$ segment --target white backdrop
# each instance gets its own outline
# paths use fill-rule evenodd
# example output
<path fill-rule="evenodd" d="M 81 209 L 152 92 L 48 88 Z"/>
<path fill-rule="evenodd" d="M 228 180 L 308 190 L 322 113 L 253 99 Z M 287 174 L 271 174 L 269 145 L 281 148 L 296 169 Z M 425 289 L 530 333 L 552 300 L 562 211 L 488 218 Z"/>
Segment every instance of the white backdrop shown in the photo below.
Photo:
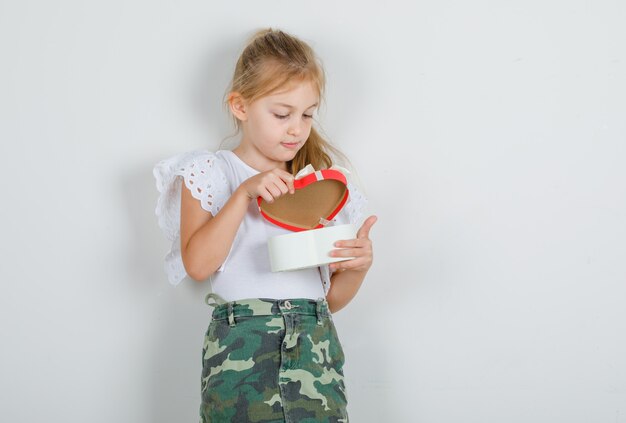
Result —
<path fill-rule="evenodd" d="M 273 25 L 307 40 L 323 60 L 329 78 L 327 104 L 319 116 L 326 133 L 354 162 L 378 220 L 371 233 L 375 250 L 375 262 L 357 297 L 334 317 L 347 357 L 345 369 L 352 422 L 490 423 L 626 422 L 626 166 L 626 7 L 623 1 L 542 0 L 401 2 L 397 1 L 292 2 L 4 1 L 0 5 L 0 150 L 3 159 L 2 184 L 0 419 L 5 422 L 196 422 L 198 414 L 202 339 L 211 309 L 202 302 L 209 285 L 187 280 L 175 288 L 168 285 L 162 260 L 169 247 L 158 228 L 154 211 L 157 195 L 151 167 L 162 158 L 194 148 L 215 149 L 233 130 L 220 102 L 244 39 L 258 28 Z"/>

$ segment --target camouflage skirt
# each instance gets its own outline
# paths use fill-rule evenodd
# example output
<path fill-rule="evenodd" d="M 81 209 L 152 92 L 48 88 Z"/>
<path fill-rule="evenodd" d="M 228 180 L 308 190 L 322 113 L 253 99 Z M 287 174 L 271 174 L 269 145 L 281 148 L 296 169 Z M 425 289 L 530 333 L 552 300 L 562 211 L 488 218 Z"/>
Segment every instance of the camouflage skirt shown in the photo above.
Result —
<path fill-rule="evenodd" d="M 343 376 L 344 355 L 326 299 L 279 299 L 255 298 L 226 302 L 214 293 L 207 295 L 207 304 L 214 307 L 212 318 L 205 335 L 202 356 L 201 398 L 202 402 L 200 410 L 201 422 L 348 422 L 346 389 Z"/>

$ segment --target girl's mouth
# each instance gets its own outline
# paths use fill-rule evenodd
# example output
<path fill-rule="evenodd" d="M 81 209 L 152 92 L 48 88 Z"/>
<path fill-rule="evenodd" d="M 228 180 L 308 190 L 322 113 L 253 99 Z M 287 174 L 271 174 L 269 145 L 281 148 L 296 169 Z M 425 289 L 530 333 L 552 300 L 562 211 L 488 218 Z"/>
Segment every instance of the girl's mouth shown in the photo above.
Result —
<path fill-rule="evenodd" d="M 287 148 L 292 149 L 296 148 L 299 144 L 298 142 L 294 143 L 284 143 L 283 141 L 282 145 Z"/>

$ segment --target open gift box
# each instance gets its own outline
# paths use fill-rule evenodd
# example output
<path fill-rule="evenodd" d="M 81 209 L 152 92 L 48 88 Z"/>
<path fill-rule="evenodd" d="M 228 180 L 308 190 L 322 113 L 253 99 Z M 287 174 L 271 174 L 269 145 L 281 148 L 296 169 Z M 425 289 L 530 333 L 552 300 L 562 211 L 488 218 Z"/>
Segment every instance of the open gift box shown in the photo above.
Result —
<path fill-rule="evenodd" d="M 335 248 L 334 241 L 356 238 L 356 227 L 352 224 L 327 226 L 347 202 L 349 194 L 344 169 L 337 166 L 317 171 L 309 164 L 296 175 L 294 182 L 295 193 L 283 195 L 270 204 L 259 196 L 257 202 L 261 215 L 270 222 L 295 232 L 294 233 L 272 237 L 268 241 L 268 247 L 272 272 L 302 269 L 329 263 L 348 260 L 354 257 L 331 257 L 327 254 Z"/>

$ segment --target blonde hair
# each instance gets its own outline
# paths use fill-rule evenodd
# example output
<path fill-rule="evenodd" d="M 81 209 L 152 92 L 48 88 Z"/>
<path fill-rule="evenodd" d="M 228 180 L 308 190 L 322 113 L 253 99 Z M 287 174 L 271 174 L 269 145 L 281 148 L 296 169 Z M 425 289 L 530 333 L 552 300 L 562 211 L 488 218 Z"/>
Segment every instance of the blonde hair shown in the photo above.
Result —
<path fill-rule="evenodd" d="M 287 87 L 295 82 L 311 82 L 318 93 L 321 105 L 325 88 L 325 74 L 321 63 L 310 46 L 305 42 L 280 30 L 268 28 L 257 31 L 250 39 L 237 61 L 232 80 L 225 94 L 224 105 L 228 110 L 230 92 L 238 92 L 246 102 L 250 103 Z M 324 169 L 333 165 L 332 154 L 349 162 L 345 155 L 321 136 L 317 129 L 313 126 L 307 140 L 292 160 L 287 162 L 287 169 L 294 175 L 309 163 L 316 169 Z M 235 136 L 241 129 L 241 122 L 231 113 L 236 129 Z"/>

